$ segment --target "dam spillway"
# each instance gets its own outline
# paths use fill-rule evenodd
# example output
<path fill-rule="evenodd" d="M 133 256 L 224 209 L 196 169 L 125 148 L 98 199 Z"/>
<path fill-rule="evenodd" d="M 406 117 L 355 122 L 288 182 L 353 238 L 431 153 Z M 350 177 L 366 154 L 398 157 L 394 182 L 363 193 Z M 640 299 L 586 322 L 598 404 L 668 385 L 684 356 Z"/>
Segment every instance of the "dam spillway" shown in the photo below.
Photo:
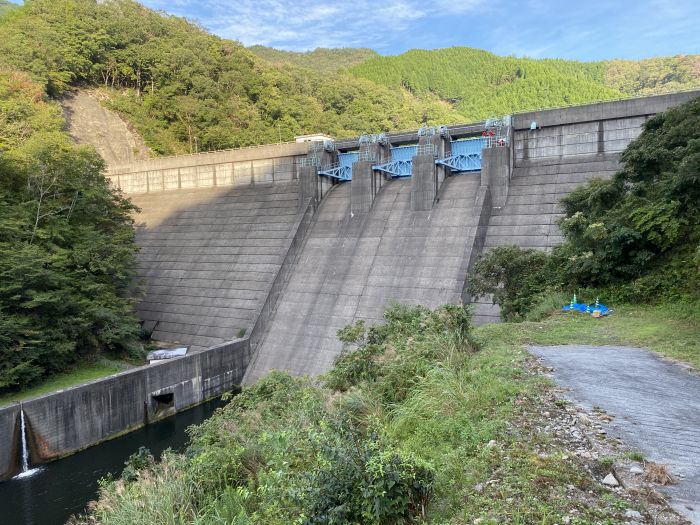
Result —
<path fill-rule="evenodd" d="M 421 139 L 421 131 L 388 134 L 385 153 L 371 162 L 363 162 L 361 147 L 368 137 L 338 141 L 336 163 L 324 168 L 334 157 L 306 142 L 143 161 L 111 170 L 119 184 L 142 209 L 140 272 L 146 294 L 138 310 L 146 328 L 153 329 L 154 338 L 202 349 L 249 332 L 257 321 L 264 321 L 245 380 L 251 382 L 272 367 L 300 374 L 318 374 L 328 369 L 341 348 L 335 332 L 353 320 L 381 321 L 384 308 L 391 302 L 428 305 L 471 303 L 476 324 L 499 321 L 499 310 L 487 297 L 473 301 L 463 292 L 469 267 L 480 253 L 504 244 L 549 251 L 563 240 L 556 221 L 563 214 L 558 200 L 593 177 L 610 178 L 619 167 L 620 152 L 639 134 L 645 121 L 655 113 L 694 97 L 696 91 L 514 114 L 504 141 L 508 147 L 484 148 L 486 171 L 455 174 L 443 167 L 420 180 L 406 175 L 405 151 L 417 155 L 421 142 L 438 147 L 440 141 Z M 273 307 L 261 316 L 263 303 L 276 273 L 280 272 L 289 239 L 294 235 L 307 200 L 312 199 L 313 216 L 296 253 L 275 287 Z M 446 133 L 462 139 L 482 135 L 483 123 L 449 127 Z M 399 159 L 403 163 L 393 179 L 385 172 Z M 350 176 L 360 164 L 365 171 L 364 177 Z M 449 140 L 436 157 L 449 156 Z"/>
<path fill-rule="evenodd" d="M 363 320 L 368 325 L 381 321 L 385 307 L 392 301 L 434 308 L 444 304 L 456 304 L 460 302 L 474 237 L 478 228 L 479 217 L 475 210 L 475 197 L 480 184 L 480 173 L 472 173 L 449 178 L 442 189 L 444 195 L 430 212 L 411 210 L 411 179 L 398 179 L 386 182 L 366 215 L 350 216 L 350 184 L 337 185 L 321 204 L 290 278 L 255 357 L 246 374 L 246 382 L 253 382 L 271 369 L 287 370 L 296 375 L 324 373 L 343 348 L 336 335 L 339 329 L 357 320 Z"/>

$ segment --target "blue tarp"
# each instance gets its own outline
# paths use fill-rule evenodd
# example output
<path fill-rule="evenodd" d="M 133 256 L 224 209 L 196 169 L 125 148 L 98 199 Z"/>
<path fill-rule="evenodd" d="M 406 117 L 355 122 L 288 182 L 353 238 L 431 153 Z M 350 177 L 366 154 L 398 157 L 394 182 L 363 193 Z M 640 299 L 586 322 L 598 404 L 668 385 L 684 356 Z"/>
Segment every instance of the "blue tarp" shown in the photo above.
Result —
<path fill-rule="evenodd" d="M 600 303 L 589 305 L 581 303 L 572 303 L 574 304 L 569 304 L 562 307 L 562 311 L 578 311 L 583 313 L 592 314 L 597 311 L 602 316 L 608 315 L 611 312 L 608 307 Z"/>

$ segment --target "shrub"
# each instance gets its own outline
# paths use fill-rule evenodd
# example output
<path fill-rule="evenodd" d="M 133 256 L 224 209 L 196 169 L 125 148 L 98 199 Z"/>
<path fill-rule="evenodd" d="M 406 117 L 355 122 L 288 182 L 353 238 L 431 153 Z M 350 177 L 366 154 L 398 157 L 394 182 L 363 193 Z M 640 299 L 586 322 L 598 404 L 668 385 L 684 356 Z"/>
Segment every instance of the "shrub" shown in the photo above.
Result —
<path fill-rule="evenodd" d="M 362 436 L 350 427 L 339 425 L 335 441 L 324 446 L 324 460 L 321 467 L 309 476 L 309 485 L 304 496 L 305 506 L 309 516 L 304 522 L 309 525 L 325 525 L 351 523 L 380 524 L 405 523 L 417 516 L 424 518 L 426 508 L 431 492 L 434 474 L 429 466 L 412 455 L 395 450 L 379 441 L 375 435 Z"/>
<path fill-rule="evenodd" d="M 493 249 L 478 260 L 469 279 L 468 290 L 476 298 L 492 295 L 494 303 L 499 305 L 501 309 L 501 316 L 505 321 L 521 320 L 550 285 L 551 277 L 549 273 L 551 269 L 550 258 L 546 253 L 531 249 L 524 250 L 516 246 L 501 246 Z"/>
<path fill-rule="evenodd" d="M 688 245 L 696 246 L 700 239 L 700 97 L 657 115 L 645 123 L 643 133 L 627 147 L 622 156 L 623 166 L 609 181 L 595 179 L 574 191 L 561 201 L 566 215 L 559 223 L 566 238 L 565 244 L 559 249 L 566 274 L 584 286 L 602 286 L 636 279 L 648 272 L 667 254 Z"/>
<path fill-rule="evenodd" d="M 454 355 L 474 351 L 476 347 L 469 334 L 471 323 L 470 314 L 464 308 L 455 306 L 444 306 L 432 311 L 424 307 L 393 304 L 385 312 L 385 324 L 372 326 L 365 334 L 360 331 L 365 326 L 357 324 L 338 332 L 345 342 L 352 341 L 359 345 L 355 351 L 345 351 L 336 358 L 334 368 L 324 377 L 328 388 L 344 391 L 361 384 L 373 384 L 374 391 L 386 404 L 400 401 L 418 378 L 424 377 L 434 360 L 441 356 Z"/>

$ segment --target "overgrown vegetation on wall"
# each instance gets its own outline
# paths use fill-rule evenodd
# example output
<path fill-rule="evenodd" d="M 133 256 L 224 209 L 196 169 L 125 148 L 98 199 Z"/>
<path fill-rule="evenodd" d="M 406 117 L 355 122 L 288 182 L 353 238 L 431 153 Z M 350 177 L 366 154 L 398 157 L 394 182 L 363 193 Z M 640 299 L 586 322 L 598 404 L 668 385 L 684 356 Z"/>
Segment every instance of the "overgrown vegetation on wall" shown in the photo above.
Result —
<path fill-rule="evenodd" d="M 477 263 L 471 282 L 472 293 L 480 295 L 493 293 L 505 319 L 523 318 L 537 301 L 549 292 L 593 289 L 588 295 L 602 294 L 609 300 L 643 302 L 690 300 L 700 300 L 700 98 L 671 109 L 648 120 L 641 135 L 629 145 L 622 156 L 623 167 L 609 180 L 595 179 L 576 189 L 562 200 L 565 215 L 559 223 L 566 241 L 549 255 L 513 247 L 496 248 Z"/>
<path fill-rule="evenodd" d="M 92 148 L 75 146 L 64 131 L 64 123 L 59 105 L 45 101 L 44 89 L 25 74 L 0 72 L 0 392 L 21 388 L 53 373 L 64 370 L 82 356 L 104 352 L 138 354 L 137 338 L 139 327 L 131 307 L 130 297 L 136 248 L 130 213 L 134 206 L 109 187 L 103 175 L 104 161 Z"/>

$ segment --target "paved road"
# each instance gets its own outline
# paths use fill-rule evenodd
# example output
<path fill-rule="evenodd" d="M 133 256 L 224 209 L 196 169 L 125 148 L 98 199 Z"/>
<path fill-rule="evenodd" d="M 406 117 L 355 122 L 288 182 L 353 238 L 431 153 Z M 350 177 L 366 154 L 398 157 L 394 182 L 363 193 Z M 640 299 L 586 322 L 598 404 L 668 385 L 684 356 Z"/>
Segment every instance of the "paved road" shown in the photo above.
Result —
<path fill-rule="evenodd" d="M 545 364 L 554 368 L 553 377 L 557 383 L 570 389 L 569 398 L 590 409 L 597 405 L 614 418 L 607 430 L 610 436 L 620 438 L 632 447 L 641 450 L 647 459 L 664 464 L 677 476 L 681 476 L 680 484 L 663 489 L 671 496 L 674 508 L 685 515 L 694 523 L 700 524 L 700 377 L 689 372 L 682 366 L 662 359 L 645 349 L 622 347 L 604 347 L 577 345 L 562 346 L 531 347 L 530 352 L 542 358 Z"/>

